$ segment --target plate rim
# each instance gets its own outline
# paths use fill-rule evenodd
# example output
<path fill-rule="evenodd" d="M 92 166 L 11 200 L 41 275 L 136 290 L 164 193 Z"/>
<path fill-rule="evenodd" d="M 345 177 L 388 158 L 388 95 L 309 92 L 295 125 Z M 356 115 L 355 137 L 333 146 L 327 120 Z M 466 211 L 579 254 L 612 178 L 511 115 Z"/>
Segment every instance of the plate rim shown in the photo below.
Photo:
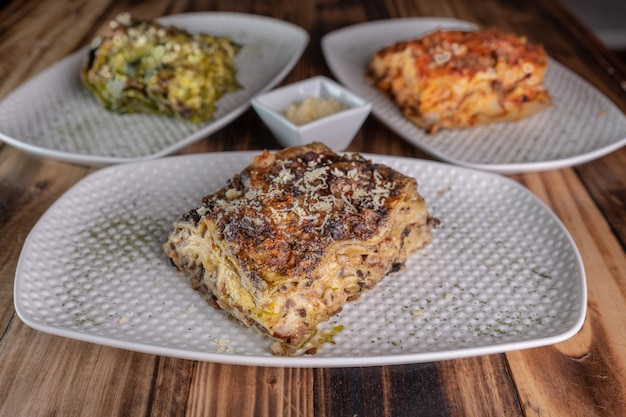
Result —
<path fill-rule="evenodd" d="M 46 224 L 47 218 L 62 201 L 76 193 L 82 192 L 82 188 L 97 176 L 108 175 L 108 170 L 138 170 L 149 164 L 159 164 L 167 167 L 167 163 L 194 159 L 207 160 L 226 156 L 248 161 L 259 151 L 227 151 L 222 152 L 179 155 L 153 160 L 110 166 L 90 173 L 77 182 L 59 197 L 44 213 L 29 232 L 22 247 L 15 272 L 14 285 L 14 307 L 19 318 L 28 326 L 39 331 L 57 336 L 138 352 L 184 359 L 236 365 L 305 368 L 324 368 L 410 364 L 463 358 L 507 352 L 550 345 L 566 340 L 575 335 L 583 326 L 587 311 L 587 287 L 585 270 L 581 254 L 570 233 L 555 213 L 540 199 L 521 184 L 501 175 L 439 162 L 403 156 L 397 156 L 362 153 L 364 157 L 384 163 L 395 161 L 431 165 L 483 176 L 482 178 L 495 177 L 504 184 L 510 185 L 525 193 L 546 215 L 550 216 L 570 245 L 569 249 L 574 253 L 579 273 L 580 302 L 578 306 L 578 316 L 574 324 L 567 330 L 548 336 L 534 339 L 490 344 L 485 346 L 460 348 L 430 352 L 385 355 L 345 356 L 325 357 L 312 355 L 287 357 L 277 356 L 242 355 L 227 353 L 189 350 L 185 349 L 159 346 L 92 334 L 43 323 L 31 318 L 22 307 L 22 285 L 21 272 L 30 247 L 41 227 Z"/>

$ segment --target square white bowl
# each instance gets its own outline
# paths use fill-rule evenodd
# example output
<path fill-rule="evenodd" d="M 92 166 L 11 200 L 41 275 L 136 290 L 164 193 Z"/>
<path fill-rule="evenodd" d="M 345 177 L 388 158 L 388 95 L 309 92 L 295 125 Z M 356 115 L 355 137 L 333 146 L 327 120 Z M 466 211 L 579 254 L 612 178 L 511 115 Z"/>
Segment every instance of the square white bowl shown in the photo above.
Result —
<path fill-rule="evenodd" d="M 371 111 L 371 104 L 362 99 L 339 84 L 323 76 L 317 76 L 288 85 L 257 96 L 251 100 L 251 104 L 259 116 L 273 133 L 281 145 L 286 147 L 297 146 L 314 142 L 320 142 L 325 144 L 335 151 L 342 151 L 346 149 Z M 297 102 L 303 102 L 309 97 L 315 97 L 324 99 L 333 98 L 346 105 L 346 109 L 301 125 L 296 125 L 285 117 L 284 113 L 289 106 Z"/>

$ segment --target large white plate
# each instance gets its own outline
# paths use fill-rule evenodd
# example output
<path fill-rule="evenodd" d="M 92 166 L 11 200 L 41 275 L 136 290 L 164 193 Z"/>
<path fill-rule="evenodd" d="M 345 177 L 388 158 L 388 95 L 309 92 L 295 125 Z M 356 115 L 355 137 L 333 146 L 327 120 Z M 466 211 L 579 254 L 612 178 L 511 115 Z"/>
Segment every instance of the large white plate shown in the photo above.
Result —
<path fill-rule="evenodd" d="M 165 116 L 144 114 L 130 114 L 122 115 L 105 110 L 82 84 L 78 74 L 88 48 L 81 49 L 32 79 L 16 90 L 0 103 L 0 139 L 27 152 L 80 164 L 103 165 L 155 158 L 170 154 L 220 129 L 240 115 L 248 108 L 252 97 L 273 87 L 285 77 L 299 59 L 309 40 L 309 34 L 298 26 L 268 17 L 236 13 L 216 12 L 212 13 L 192 13 L 168 16 L 158 19 L 162 23 L 182 27 L 193 33 L 201 32 L 229 36 L 243 47 L 236 59 L 238 71 L 237 79 L 244 89 L 223 96 L 217 103 L 218 109 L 213 119 L 199 125 Z"/>
<path fill-rule="evenodd" d="M 355 25 L 332 32 L 322 38 L 322 47 L 325 58 L 333 74 L 340 82 L 365 99 L 372 103 L 372 111 L 375 116 L 406 140 L 441 160 L 464 166 L 502 173 L 515 173 L 555 169 L 576 165 L 602 156 L 626 145 L 626 117 L 616 106 L 595 88 L 559 63 L 549 58 L 545 83 L 554 101 L 550 108 L 530 118 L 514 123 L 497 123 L 469 129 L 441 131 L 434 135 L 428 135 L 405 118 L 391 100 L 368 83 L 365 78 L 368 63 L 375 52 L 389 44 L 402 40 L 413 39 L 438 28 L 456 28 L 470 30 L 477 26 L 464 21 L 440 18 L 407 18 L 376 21 Z"/>
<path fill-rule="evenodd" d="M 32 328 L 57 335 L 136 351 L 204 361 L 267 366 L 311 367 L 358 366 L 422 362 L 494 353 L 552 344 L 571 337 L 582 325 L 586 309 L 586 282 L 581 258 L 571 238 L 554 214 L 522 186 L 500 175 L 434 162 L 379 156 L 371 157 L 417 178 L 432 213 L 442 221 L 430 246 L 411 257 L 403 271 L 387 276 L 380 285 L 349 305 L 327 325 L 344 325 L 333 344 L 324 345 L 315 356 L 275 357 L 269 353 L 269 343 L 254 331 L 241 325 L 206 304 L 191 287 L 187 278 L 173 268 L 160 250 L 178 216 L 197 206 L 202 196 L 224 185 L 227 179 L 251 162 L 253 152 L 178 156 L 105 168 L 86 177 L 55 202 L 30 232 L 21 253 L 15 279 L 15 307 L 21 319 Z"/>

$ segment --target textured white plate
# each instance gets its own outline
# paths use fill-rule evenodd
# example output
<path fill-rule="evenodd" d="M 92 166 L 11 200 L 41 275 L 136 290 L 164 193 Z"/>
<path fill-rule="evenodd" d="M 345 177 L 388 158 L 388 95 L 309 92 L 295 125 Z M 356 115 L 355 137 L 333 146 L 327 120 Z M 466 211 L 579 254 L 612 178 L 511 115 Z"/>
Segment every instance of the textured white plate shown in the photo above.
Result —
<path fill-rule="evenodd" d="M 48 333 L 125 349 L 196 360 L 268 366 L 312 367 L 359 366 L 422 362 L 494 353 L 552 344 L 571 337 L 582 325 L 586 310 L 586 286 L 583 265 L 570 236 L 552 212 L 522 186 L 502 176 L 434 162 L 379 156 L 372 157 L 416 178 L 433 214 L 442 221 L 430 246 L 410 258 L 404 271 L 387 276 L 380 285 L 349 305 L 327 325 L 344 325 L 334 345 L 326 344 L 315 356 L 275 357 L 269 353 L 269 342 L 210 306 L 191 288 L 187 278 L 173 267 L 160 251 L 177 217 L 198 205 L 202 196 L 222 187 L 227 179 L 251 162 L 253 152 L 168 157 L 159 160 L 112 166 L 89 175 L 56 201 L 31 231 L 21 253 L 15 279 L 15 307 L 21 319 L 31 327 Z"/>
<path fill-rule="evenodd" d="M 176 25 L 194 33 L 201 32 L 229 36 L 243 47 L 236 59 L 238 71 L 237 79 L 244 89 L 223 96 L 218 102 L 214 119 L 198 125 L 166 116 L 143 114 L 130 114 L 122 115 L 105 110 L 81 82 L 79 73 L 88 48 L 81 49 L 32 79 L 16 90 L 0 103 L 0 139 L 27 152 L 80 164 L 103 165 L 155 158 L 170 154 L 220 129 L 240 115 L 248 108 L 252 97 L 273 87 L 285 77 L 299 59 L 309 40 L 308 33 L 299 27 L 276 19 L 256 15 L 217 12 L 173 15 L 158 20 L 165 24 Z"/>
<path fill-rule="evenodd" d="M 464 166 L 502 173 L 514 173 L 556 169 L 579 164 L 602 156 L 626 145 L 626 117 L 612 102 L 587 82 L 554 60 L 549 58 L 545 83 L 553 99 L 553 104 L 550 108 L 527 119 L 512 123 L 498 123 L 469 129 L 441 131 L 434 135 L 429 135 L 406 119 L 391 100 L 368 83 L 365 78 L 368 63 L 375 52 L 393 42 L 415 38 L 438 28 L 456 28 L 470 30 L 476 26 L 464 21 L 440 18 L 405 18 L 370 22 L 347 27 L 328 34 L 322 40 L 322 47 L 325 58 L 335 77 L 354 92 L 372 103 L 372 111 L 374 115 L 403 138 L 441 160 Z"/>

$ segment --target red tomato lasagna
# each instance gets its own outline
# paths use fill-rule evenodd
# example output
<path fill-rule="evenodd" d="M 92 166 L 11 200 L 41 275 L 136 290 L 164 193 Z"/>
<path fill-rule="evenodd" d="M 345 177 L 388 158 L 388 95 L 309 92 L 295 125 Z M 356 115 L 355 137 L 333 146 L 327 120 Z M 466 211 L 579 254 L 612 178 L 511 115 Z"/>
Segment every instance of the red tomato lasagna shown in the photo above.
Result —
<path fill-rule="evenodd" d="M 503 33 L 495 28 L 477 31 L 437 30 L 418 39 L 400 42 L 386 47 L 375 54 L 369 64 L 369 73 L 376 87 L 390 96 L 408 119 L 428 132 L 433 133 L 443 128 L 464 128 L 499 121 L 512 121 L 527 117 L 549 106 L 552 100 L 543 84 L 547 63 L 546 53 L 541 45 L 531 43 L 524 37 Z"/>

